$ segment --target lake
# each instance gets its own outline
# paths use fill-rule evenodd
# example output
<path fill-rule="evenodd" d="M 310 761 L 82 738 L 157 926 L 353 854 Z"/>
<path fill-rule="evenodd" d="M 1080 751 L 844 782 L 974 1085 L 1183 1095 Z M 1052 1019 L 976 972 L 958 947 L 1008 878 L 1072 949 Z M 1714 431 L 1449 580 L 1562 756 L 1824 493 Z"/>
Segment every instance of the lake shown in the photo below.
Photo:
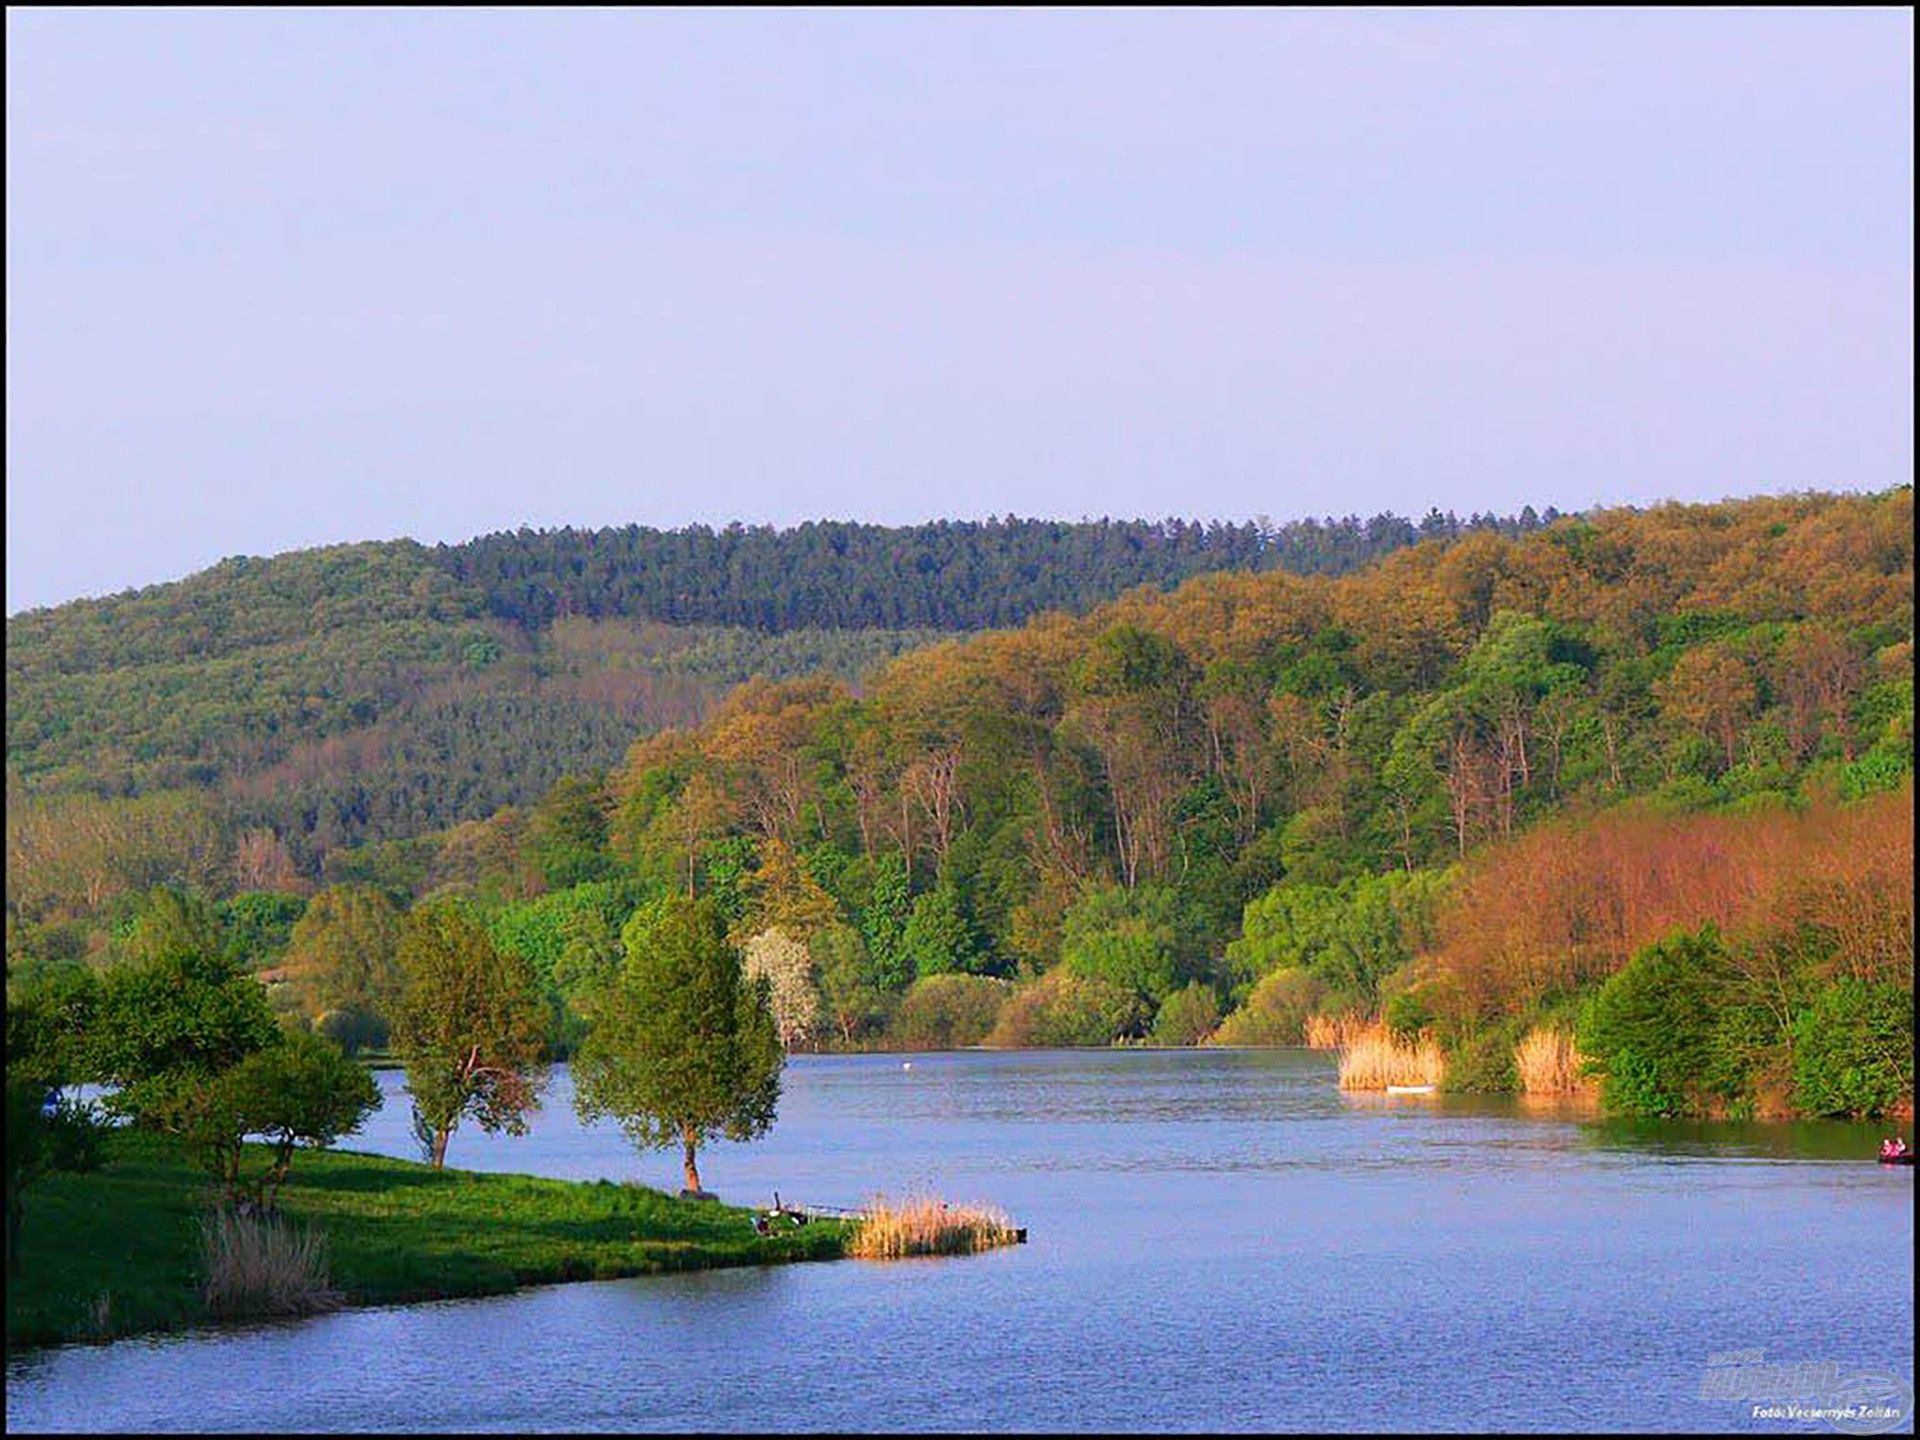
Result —
<path fill-rule="evenodd" d="M 1879 1129 L 1838 1124 L 1617 1126 L 1498 1101 L 1341 1095 L 1330 1055 L 1301 1051 L 1119 1051 L 800 1057 L 789 1063 L 779 1124 L 764 1141 L 704 1153 L 702 1178 L 727 1201 L 857 1204 L 876 1190 L 930 1189 L 951 1200 L 992 1200 L 1031 1230 L 1029 1245 L 961 1259 L 795 1265 L 548 1287 L 497 1298 L 347 1312 L 317 1319 L 46 1351 L 8 1359 L 8 1429 L 1317 1430 L 1832 1430 L 1825 1422 L 1758 1418 L 1718 1356 L 1753 1350 L 1762 1364 L 1835 1362 L 1842 1376 L 1881 1375 L 1912 1385 L 1913 1173 L 1872 1164 Z M 612 1126 L 580 1127 L 562 1070 L 531 1134 L 518 1140 L 457 1132 L 448 1159 L 458 1167 L 679 1184 L 674 1154 L 636 1155 Z M 412 1156 L 405 1098 L 389 1072 L 386 1104 L 350 1148 Z"/>

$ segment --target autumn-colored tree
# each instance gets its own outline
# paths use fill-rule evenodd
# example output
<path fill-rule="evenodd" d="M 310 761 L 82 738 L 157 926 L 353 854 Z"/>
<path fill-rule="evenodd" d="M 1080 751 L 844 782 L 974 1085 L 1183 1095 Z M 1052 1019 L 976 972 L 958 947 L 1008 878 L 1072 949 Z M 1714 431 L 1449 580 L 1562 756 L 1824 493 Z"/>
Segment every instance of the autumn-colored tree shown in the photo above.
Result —
<path fill-rule="evenodd" d="M 527 960 L 496 948 L 483 927 L 456 904 L 441 902 L 417 907 L 401 924 L 397 956 L 402 985 L 392 1024 L 392 1046 L 404 1064 L 418 1132 L 425 1138 L 434 1168 L 442 1167 L 450 1136 L 469 1117 L 488 1133 L 524 1134 L 547 1077 L 545 1058 L 545 1010 L 537 980 Z"/>
<path fill-rule="evenodd" d="M 1722 644 L 1705 644 L 1683 652 L 1670 674 L 1653 688 L 1663 710 L 1682 730 L 1708 735 L 1719 745 L 1728 769 L 1737 763 L 1742 726 L 1752 717 L 1758 692 L 1747 661 Z"/>
<path fill-rule="evenodd" d="M 402 914 L 384 893 L 366 886 L 334 886 L 315 895 L 295 925 L 280 970 L 301 1012 L 311 1019 L 334 1013 L 364 1021 L 365 1037 L 377 1041 L 391 1021 L 399 999 L 402 981 L 398 958 Z"/>

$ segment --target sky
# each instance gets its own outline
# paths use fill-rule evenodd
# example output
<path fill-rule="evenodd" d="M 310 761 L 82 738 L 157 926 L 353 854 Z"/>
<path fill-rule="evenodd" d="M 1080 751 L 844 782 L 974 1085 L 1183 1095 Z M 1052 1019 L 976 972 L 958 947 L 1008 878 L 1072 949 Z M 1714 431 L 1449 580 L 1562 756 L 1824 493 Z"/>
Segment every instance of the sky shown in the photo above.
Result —
<path fill-rule="evenodd" d="M 1043 516 L 1250 517 L 1643 503 L 1808 489 L 1875 490 L 1910 481 L 1913 461 L 1913 15 L 1896 10 L 9 10 L 7 14 L 7 612 L 179 577 L 227 556 L 405 534 L 431 544 L 509 527 Z"/>

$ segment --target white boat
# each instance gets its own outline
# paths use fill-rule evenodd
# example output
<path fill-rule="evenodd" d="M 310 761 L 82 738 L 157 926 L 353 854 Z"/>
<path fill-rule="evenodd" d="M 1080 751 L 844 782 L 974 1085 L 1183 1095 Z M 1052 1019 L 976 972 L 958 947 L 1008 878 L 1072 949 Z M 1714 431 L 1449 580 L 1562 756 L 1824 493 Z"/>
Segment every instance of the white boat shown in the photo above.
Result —
<path fill-rule="evenodd" d="M 1390 1085 L 1386 1086 L 1386 1093 L 1390 1095 L 1428 1095 L 1436 1092 L 1436 1086 L 1430 1084 L 1424 1085 Z"/>

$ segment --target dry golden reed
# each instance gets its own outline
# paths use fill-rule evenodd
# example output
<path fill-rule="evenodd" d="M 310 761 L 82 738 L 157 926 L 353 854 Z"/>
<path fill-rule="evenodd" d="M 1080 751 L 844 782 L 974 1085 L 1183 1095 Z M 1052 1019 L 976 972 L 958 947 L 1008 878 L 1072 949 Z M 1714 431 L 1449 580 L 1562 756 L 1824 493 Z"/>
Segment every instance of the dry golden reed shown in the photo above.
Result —
<path fill-rule="evenodd" d="M 1339 1059 L 1339 1087 L 1344 1090 L 1383 1090 L 1392 1085 L 1440 1086 L 1444 1078 L 1445 1062 L 1440 1047 L 1433 1039 L 1424 1037 L 1412 1041 L 1399 1039 L 1383 1025 L 1375 1024 L 1363 1028 L 1342 1047 Z"/>
<path fill-rule="evenodd" d="M 1304 1026 L 1304 1037 L 1307 1047 L 1322 1050 L 1345 1049 L 1377 1027 L 1356 1015 L 1328 1015 L 1316 1014 L 1307 1017 Z"/>
<path fill-rule="evenodd" d="M 911 1197 L 898 1203 L 879 1196 L 870 1205 L 849 1246 L 849 1253 L 857 1258 L 892 1259 L 919 1256 L 966 1254 L 1017 1243 L 1018 1233 L 1005 1214 L 992 1206 L 950 1205 L 932 1197 Z"/>
<path fill-rule="evenodd" d="M 241 1215 L 223 1206 L 201 1220 L 202 1261 L 205 1278 L 204 1294 L 210 1313 L 224 1318 L 313 1314 L 338 1308 L 343 1297 L 331 1287 L 324 1235 L 275 1216 Z"/>
<path fill-rule="evenodd" d="M 1543 1026 L 1530 1031 L 1516 1047 L 1514 1058 L 1521 1091 L 1528 1096 L 1592 1098 L 1598 1091 L 1593 1079 L 1581 1072 L 1587 1058 L 1579 1052 L 1569 1031 L 1557 1027 Z"/>

